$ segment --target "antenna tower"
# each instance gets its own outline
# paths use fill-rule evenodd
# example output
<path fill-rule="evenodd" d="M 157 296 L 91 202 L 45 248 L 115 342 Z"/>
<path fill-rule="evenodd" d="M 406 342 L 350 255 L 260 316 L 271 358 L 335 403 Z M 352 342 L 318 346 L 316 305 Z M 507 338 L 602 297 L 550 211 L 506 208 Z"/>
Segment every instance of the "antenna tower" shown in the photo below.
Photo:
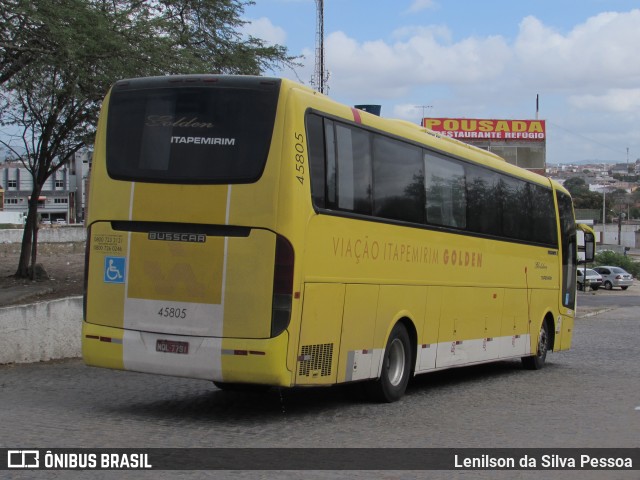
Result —
<path fill-rule="evenodd" d="M 328 93 L 328 88 L 327 84 L 328 78 L 328 72 L 325 72 L 324 57 L 324 0 L 315 0 L 317 13 L 316 38 L 316 45 L 315 68 L 311 82 L 315 89 L 321 93 Z"/>

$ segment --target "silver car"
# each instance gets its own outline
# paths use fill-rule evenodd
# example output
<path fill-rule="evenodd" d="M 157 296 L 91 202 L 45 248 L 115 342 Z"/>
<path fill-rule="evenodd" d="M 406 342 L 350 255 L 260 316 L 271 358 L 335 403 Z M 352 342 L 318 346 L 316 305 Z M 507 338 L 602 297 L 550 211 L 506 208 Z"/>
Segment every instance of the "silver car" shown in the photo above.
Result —
<path fill-rule="evenodd" d="M 603 284 L 605 289 L 610 290 L 614 287 L 619 287 L 623 290 L 627 290 L 629 286 L 633 286 L 633 276 L 623 269 L 619 267 L 611 266 L 598 266 L 593 269 L 602 276 Z"/>
<path fill-rule="evenodd" d="M 603 281 L 602 277 L 599 273 L 592 269 L 587 268 L 586 273 L 587 287 L 594 291 L 598 290 L 598 288 L 602 285 Z M 577 270 L 577 285 L 579 290 L 584 290 L 585 280 L 584 282 L 585 274 L 585 269 L 578 267 Z"/>

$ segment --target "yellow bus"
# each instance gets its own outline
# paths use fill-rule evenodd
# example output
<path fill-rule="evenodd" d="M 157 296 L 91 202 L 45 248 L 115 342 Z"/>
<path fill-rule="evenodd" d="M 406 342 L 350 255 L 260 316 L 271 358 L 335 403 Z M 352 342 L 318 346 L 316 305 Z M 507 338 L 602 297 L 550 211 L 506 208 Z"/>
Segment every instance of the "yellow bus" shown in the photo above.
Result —
<path fill-rule="evenodd" d="M 389 402 L 401 398 L 411 376 L 441 369 L 519 357 L 527 368 L 540 369 L 549 351 L 569 349 L 574 325 L 576 290 L 576 227 L 569 192 L 548 179 L 513 166 L 496 156 L 406 122 L 385 119 L 335 102 L 308 88 L 285 79 L 243 76 L 190 75 L 133 79 L 116 82 L 103 103 L 96 138 L 89 199 L 85 308 L 82 335 L 83 357 L 87 365 L 210 380 L 222 389 L 246 385 L 290 387 L 363 382 L 373 398 Z"/>

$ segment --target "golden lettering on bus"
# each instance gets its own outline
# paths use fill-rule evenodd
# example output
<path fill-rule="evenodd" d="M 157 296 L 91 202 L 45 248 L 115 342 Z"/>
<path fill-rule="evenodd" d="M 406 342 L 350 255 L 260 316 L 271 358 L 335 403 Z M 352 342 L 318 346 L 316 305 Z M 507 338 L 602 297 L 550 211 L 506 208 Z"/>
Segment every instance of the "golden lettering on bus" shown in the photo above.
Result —
<path fill-rule="evenodd" d="M 145 122 L 145 126 L 150 127 L 179 127 L 202 128 L 214 128 L 214 124 L 210 122 L 201 121 L 195 116 L 190 118 L 184 117 L 177 118 L 171 115 L 148 115 Z"/>
<path fill-rule="evenodd" d="M 443 253 L 443 264 L 449 266 L 458 266 L 470 268 L 482 268 L 483 256 L 481 252 L 463 250 L 449 249 L 445 249 Z"/>
<path fill-rule="evenodd" d="M 368 237 L 353 239 L 348 238 L 346 239 L 342 237 L 333 237 L 333 242 L 334 256 L 338 256 L 344 258 L 352 258 L 356 260 L 356 264 L 366 260 L 376 260 L 378 259 L 380 247 L 377 241 L 369 241 Z"/>
<path fill-rule="evenodd" d="M 440 253 L 439 249 L 405 242 L 401 243 L 393 242 L 380 242 L 376 240 L 372 240 L 367 236 L 356 238 L 333 237 L 333 252 L 335 257 L 354 259 L 356 264 L 368 261 L 376 261 L 380 260 L 388 262 L 401 263 L 426 264 L 438 264 L 440 260 Z"/>

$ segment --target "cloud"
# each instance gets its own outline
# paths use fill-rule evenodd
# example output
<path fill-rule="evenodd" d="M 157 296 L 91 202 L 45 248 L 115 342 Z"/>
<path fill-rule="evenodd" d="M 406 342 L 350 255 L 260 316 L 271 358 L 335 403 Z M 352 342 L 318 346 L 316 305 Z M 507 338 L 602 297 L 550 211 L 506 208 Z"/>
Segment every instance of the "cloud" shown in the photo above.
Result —
<path fill-rule="evenodd" d="M 252 20 L 248 20 L 248 23 L 243 28 L 244 33 L 246 34 L 262 40 L 271 45 L 285 45 L 287 37 L 285 30 L 283 28 L 276 26 L 266 17 Z"/>
<path fill-rule="evenodd" d="M 640 111 L 640 87 L 633 89 L 611 89 L 600 95 L 587 94 L 585 95 L 575 95 L 569 96 L 568 101 L 569 105 L 581 110 L 598 110 L 603 112 L 626 113 L 632 113 Z"/>
<path fill-rule="evenodd" d="M 534 17 L 527 17 L 521 22 L 519 34 L 513 47 L 514 55 L 518 62 L 513 66 L 524 84 L 538 84 L 554 90 L 588 92 L 594 89 L 604 91 L 613 88 L 628 88 L 640 84 L 640 63 L 638 59 L 637 47 L 640 43 L 640 9 L 622 13 L 605 12 L 590 18 L 582 24 L 575 26 L 568 34 L 563 34 L 544 25 Z"/>
<path fill-rule="evenodd" d="M 540 94 L 541 118 L 549 120 L 549 138 L 547 156 L 549 162 L 580 160 L 590 158 L 612 159 L 620 152 L 618 145 L 625 144 L 635 156 L 640 149 L 640 131 L 635 127 L 640 121 L 640 65 L 638 47 L 640 43 L 640 9 L 624 12 L 603 12 L 565 30 L 554 28 L 534 16 L 523 17 L 513 40 L 497 35 L 471 35 L 463 37 L 449 25 L 408 25 L 389 32 L 380 32 L 381 37 L 358 40 L 346 31 L 332 31 L 325 39 L 325 65 L 330 74 L 329 95 L 346 104 L 381 103 L 383 115 L 417 122 L 422 115 L 421 104 L 434 106 L 425 113 L 434 116 L 459 116 L 482 118 L 533 118 L 536 94 Z M 314 51 L 309 51 L 301 78 L 310 78 L 313 68 Z"/>
<path fill-rule="evenodd" d="M 403 13 L 407 14 L 412 13 L 416 13 L 423 10 L 435 8 L 437 5 L 434 0 L 413 0 L 411 6 Z"/>
<path fill-rule="evenodd" d="M 508 45 L 501 36 L 493 36 L 482 38 L 467 38 L 455 43 L 450 42 L 446 30 L 435 28 L 414 28 L 396 32 L 397 41 L 390 43 L 380 40 L 359 42 L 342 32 L 333 32 L 327 37 L 325 44 L 328 69 L 332 71 L 332 87 L 357 94 L 367 89 L 371 95 L 384 98 L 392 98 L 405 95 L 413 88 L 427 84 L 471 84 L 479 82 L 490 82 L 501 74 L 511 55 Z"/>

